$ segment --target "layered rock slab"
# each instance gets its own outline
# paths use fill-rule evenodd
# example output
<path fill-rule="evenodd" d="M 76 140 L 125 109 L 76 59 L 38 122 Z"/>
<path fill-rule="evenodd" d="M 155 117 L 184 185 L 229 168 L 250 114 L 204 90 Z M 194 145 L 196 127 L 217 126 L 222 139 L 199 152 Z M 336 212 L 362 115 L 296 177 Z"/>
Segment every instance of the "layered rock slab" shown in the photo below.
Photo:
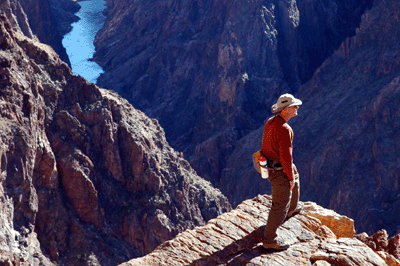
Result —
<path fill-rule="evenodd" d="M 320 207 L 311 202 L 305 202 L 305 210 L 289 219 L 278 229 L 278 234 L 291 244 L 288 250 L 279 252 L 263 250 L 260 243 L 262 241 L 263 229 L 267 221 L 271 204 L 271 196 L 259 196 L 253 199 L 245 201 L 234 210 L 211 220 L 204 226 L 183 232 L 173 239 L 162 244 L 151 253 L 141 258 L 138 258 L 122 264 L 119 266 L 168 265 L 284 265 L 367 265 L 393 265 L 386 262 L 384 256 L 380 256 L 370 248 L 347 232 L 354 232 L 354 225 L 351 219 Z M 322 224 L 320 219 L 315 217 L 329 219 L 340 218 L 336 224 L 330 228 Z M 400 263 L 395 260 L 389 262 Z M 327 216 L 322 215 L 329 212 Z"/>

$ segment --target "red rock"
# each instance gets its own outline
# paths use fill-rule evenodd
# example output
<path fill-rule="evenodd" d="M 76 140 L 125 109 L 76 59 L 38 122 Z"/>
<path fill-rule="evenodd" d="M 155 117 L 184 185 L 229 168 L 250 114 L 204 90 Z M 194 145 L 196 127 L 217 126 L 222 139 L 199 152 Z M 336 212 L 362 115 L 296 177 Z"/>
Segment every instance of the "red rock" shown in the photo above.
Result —
<path fill-rule="evenodd" d="M 378 253 L 389 265 L 400 265 L 399 256 L 400 238 L 399 234 L 394 236 L 388 240 L 388 236 L 387 231 L 383 229 L 378 231 L 374 234 L 372 236 L 368 236 L 368 234 L 364 233 L 359 234 L 354 237 L 368 245 L 372 249 Z"/>
<path fill-rule="evenodd" d="M 396 258 L 400 260 L 400 234 L 397 234 L 389 239 L 389 253 L 393 255 Z"/>
<path fill-rule="evenodd" d="M 67 265 L 114 265 L 150 252 L 164 241 L 171 239 L 180 232 L 199 225 L 231 209 L 228 200 L 208 182 L 200 178 L 181 155 L 168 146 L 163 130 L 158 123 L 132 107 L 127 101 L 115 93 L 99 88 L 80 77 L 76 77 L 65 63 L 49 47 L 23 35 L 17 27 L 13 28 L 5 15 L 0 13 L 1 48 L 0 59 L 1 71 L 0 88 L 0 222 L 1 262 L 5 264 L 22 265 L 52 265 L 56 263 Z"/>
<path fill-rule="evenodd" d="M 25 36 L 38 40 L 43 43 L 50 45 L 59 54 L 61 59 L 69 64 L 69 59 L 65 49 L 62 44 L 63 35 L 67 33 L 71 30 L 70 24 L 78 20 L 78 17 L 74 15 L 81 7 L 75 2 L 66 0 L 52 1 L 45 0 L 41 1 L 33 0 L 20 0 L 16 1 L 10 0 L 3 0 L 0 4 L 0 9 L 5 12 L 5 13 L 13 27 L 20 29 Z"/>
<path fill-rule="evenodd" d="M 364 232 L 359 234 L 358 234 L 354 236 L 356 238 L 367 245 L 372 249 L 376 251 L 377 249 L 376 244 L 373 238 L 369 236 L 368 235 L 368 234 Z"/>
<path fill-rule="evenodd" d="M 374 241 L 376 244 L 376 250 L 378 251 L 382 251 L 389 252 L 389 248 L 388 235 L 386 231 L 387 230 L 381 229 L 383 230 L 380 230 L 371 236 Z"/>
<path fill-rule="evenodd" d="M 342 237 L 346 237 L 350 238 L 353 237 L 355 232 L 353 219 L 338 214 L 331 210 L 323 208 L 312 202 L 305 202 L 304 209 L 309 215 L 314 217 L 320 220 L 322 224 L 326 226 L 332 230 L 336 237 L 340 238 Z"/>
<path fill-rule="evenodd" d="M 134 259 L 121 264 L 121 266 L 148 265 L 312 265 L 316 266 L 333 265 L 400 265 L 398 260 L 386 259 L 388 253 L 382 252 L 386 257 L 382 259 L 381 254 L 376 253 L 366 245 L 354 238 L 337 238 L 332 232 L 336 226 L 347 227 L 346 217 L 345 217 L 316 205 L 321 214 L 320 218 L 338 217 L 337 222 L 332 228 L 325 227 L 332 233 L 327 235 L 320 234 L 323 225 L 320 220 L 312 217 L 313 213 L 306 209 L 299 214 L 287 220 L 278 230 L 278 234 L 292 245 L 286 251 L 266 251 L 261 248 L 262 235 L 271 202 L 271 196 L 261 196 L 245 201 L 234 210 L 209 221 L 206 225 L 197 227 L 179 234 L 173 239 L 164 243 L 151 253 L 143 257 Z"/>

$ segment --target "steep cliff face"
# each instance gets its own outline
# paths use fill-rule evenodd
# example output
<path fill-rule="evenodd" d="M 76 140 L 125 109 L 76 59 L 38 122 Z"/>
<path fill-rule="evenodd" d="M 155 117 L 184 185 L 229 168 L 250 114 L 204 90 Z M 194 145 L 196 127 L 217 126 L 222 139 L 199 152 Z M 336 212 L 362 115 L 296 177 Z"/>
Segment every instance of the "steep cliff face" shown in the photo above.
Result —
<path fill-rule="evenodd" d="M 398 239 L 400 234 L 388 240 L 387 234 L 383 230 L 370 237 L 364 234 L 354 236 L 353 220 L 321 207 L 311 202 L 306 202 L 304 210 L 300 213 L 289 219 L 278 229 L 278 233 L 287 243 L 291 243 L 291 247 L 287 250 L 278 252 L 263 250 L 260 244 L 262 241 L 263 229 L 268 218 L 271 201 L 270 196 L 259 196 L 251 200 L 246 200 L 234 210 L 210 221 L 204 226 L 183 232 L 173 239 L 162 244 L 153 252 L 141 258 L 134 259 L 120 266 L 172 265 L 266 265 L 289 266 L 293 265 L 326 266 L 332 265 L 351 266 L 382 266 L 387 265 L 396 266 L 400 265 L 398 253 L 389 251 L 389 246 L 393 247 L 393 251 L 398 250 L 400 246 Z"/>
<path fill-rule="evenodd" d="M 288 59 L 286 64 L 282 64 L 284 69 L 287 68 L 285 74 L 288 80 L 295 80 L 290 76 L 297 75 L 301 85 L 310 80 L 316 69 L 338 48 L 345 38 L 355 35 L 355 29 L 359 27 L 361 17 L 365 11 L 372 7 L 373 0 L 338 1 L 332 0 L 327 1 L 296 1 L 300 14 L 300 21 L 298 33 L 300 35 L 297 54 L 292 52 L 290 47 L 283 46 L 281 52 L 281 57 L 285 58 L 285 54 L 291 55 Z M 285 31 L 279 31 L 283 38 L 282 42 L 292 43 L 292 36 L 288 36 Z M 291 61 L 297 62 L 298 69 L 291 67 L 297 65 Z"/>
<path fill-rule="evenodd" d="M 376 1 L 374 7 L 363 15 L 361 24 L 356 36 L 347 39 L 335 53 L 317 71 L 311 81 L 301 88 L 298 96 L 304 99 L 304 113 L 293 124 L 297 130 L 298 148 L 296 153 L 301 171 L 306 178 L 305 194 L 312 200 L 316 200 L 325 206 L 332 208 L 352 217 L 357 221 L 356 226 L 364 231 L 371 232 L 384 227 L 392 234 L 400 232 L 399 222 L 400 192 L 399 156 L 400 144 L 399 134 L 400 130 L 400 49 L 398 39 L 400 35 L 400 3 L 396 1 Z M 323 196 L 316 191 L 324 191 Z"/>
<path fill-rule="evenodd" d="M 313 201 L 351 217 L 355 220 L 356 229 L 370 234 L 385 227 L 391 235 L 399 233 L 399 214 L 400 202 L 398 197 L 400 190 L 399 164 L 400 98 L 399 92 L 400 72 L 399 21 L 400 7 L 398 1 L 376 1 L 374 7 L 362 16 L 362 21 L 355 36 L 344 41 L 341 46 L 316 72 L 312 79 L 301 88 L 297 96 L 303 100 L 303 104 L 299 110 L 299 116 L 289 121 L 294 130 L 294 161 L 300 173 L 302 185 L 302 198 Z M 257 173 L 252 168 L 252 162 L 248 155 L 259 147 L 262 134 L 262 127 L 239 142 L 233 154 L 242 155 L 243 160 L 231 157 L 225 170 L 226 174 L 222 179 L 224 187 L 230 185 L 230 190 L 221 189 L 227 196 L 236 200 L 233 204 L 238 204 L 244 199 L 264 192 L 268 182 L 262 182 Z M 232 183 L 236 178 L 243 190 L 234 192 Z"/>
<path fill-rule="evenodd" d="M 6 15 L 14 27 L 20 28 L 23 33 L 30 38 L 38 38 L 40 42 L 50 45 L 59 55 L 62 60 L 70 64 L 68 56 L 65 49 L 62 44 L 62 40 L 64 35 L 71 30 L 70 24 L 79 19 L 74 14 L 79 10 L 80 6 L 75 2 L 71 0 L 1 0 L 0 3 L 1 9 Z"/>
<path fill-rule="evenodd" d="M 181 154 L 174 151 L 167 143 L 163 130 L 157 121 L 150 119 L 115 93 L 99 88 L 80 77 L 74 76 L 69 68 L 49 46 L 40 43 L 17 32 L 5 15 L 0 14 L 0 170 L 0 258 L 3 265 L 26 263 L 33 265 L 113 265 L 150 252 L 160 244 L 186 229 L 201 225 L 231 208 L 229 202 L 220 192 L 198 176 Z"/>
<path fill-rule="evenodd" d="M 199 174 L 223 190 L 220 180 L 227 165 L 227 157 L 232 154 L 238 141 L 253 130 L 258 128 L 269 114 L 272 103 L 281 92 L 294 92 L 314 71 L 328 55 L 334 51 L 346 37 L 353 34 L 365 9 L 371 5 L 371 1 L 353 1 L 345 4 L 341 1 L 275 1 L 271 0 L 241 1 L 136 1 L 114 0 L 109 2 L 108 17 L 104 26 L 95 39 L 96 50 L 95 59 L 106 71 L 97 82 L 102 86 L 115 90 L 126 98 L 136 107 L 152 117 L 157 118 L 165 129 L 167 137 L 173 146 L 184 153 Z"/>

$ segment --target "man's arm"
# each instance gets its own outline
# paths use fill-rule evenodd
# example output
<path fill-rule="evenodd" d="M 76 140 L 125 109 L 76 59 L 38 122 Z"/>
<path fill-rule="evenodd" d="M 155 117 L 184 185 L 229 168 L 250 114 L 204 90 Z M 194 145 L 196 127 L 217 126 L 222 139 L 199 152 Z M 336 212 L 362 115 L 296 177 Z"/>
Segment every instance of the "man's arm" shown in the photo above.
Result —
<path fill-rule="evenodd" d="M 293 132 L 290 128 L 283 127 L 282 133 L 280 137 L 279 146 L 280 152 L 279 150 L 280 156 L 280 163 L 281 163 L 286 175 L 288 176 L 288 181 L 293 181 L 294 179 L 293 159 L 292 156 L 292 148 Z"/>

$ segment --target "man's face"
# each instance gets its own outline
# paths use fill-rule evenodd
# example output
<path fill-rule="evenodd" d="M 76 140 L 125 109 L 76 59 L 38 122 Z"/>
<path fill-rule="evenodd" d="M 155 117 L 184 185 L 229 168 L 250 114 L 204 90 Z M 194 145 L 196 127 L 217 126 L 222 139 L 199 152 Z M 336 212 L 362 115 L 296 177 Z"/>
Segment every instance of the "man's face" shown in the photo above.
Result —
<path fill-rule="evenodd" d="M 290 118 L 294 117 L 298 115 L 297 111 L 299 108 L 299 106 L 295 105 L 294 106 L 286 107 L 285 110 L 287 114 L 288 114 Z"/>

